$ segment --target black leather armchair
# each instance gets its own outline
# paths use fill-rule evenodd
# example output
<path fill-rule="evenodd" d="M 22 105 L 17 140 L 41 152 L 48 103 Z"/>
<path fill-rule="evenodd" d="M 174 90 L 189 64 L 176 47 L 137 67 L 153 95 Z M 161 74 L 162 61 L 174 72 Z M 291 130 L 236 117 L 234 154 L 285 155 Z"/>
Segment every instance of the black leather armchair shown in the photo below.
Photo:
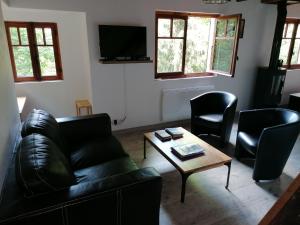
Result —
<path fill-rule="evenodd" d="M 237 97 L 232 94 L 227 92 L 216 91 L 214 92 L 208 92 L 194 98 L 190 100 L 191 108 L 191 132 L 196 135 L 205 134 L 214 134 L 220 136 L 221 143 L 222 145 L 226 144 L 229 140 L 231 132 L 236 109 L 237 105 Z"/>
<path fill-rule="evenodd" d="M 56 121 L 51 115 L 39 110 L 30 114 L 24 123 L 22 130 L 22 139 L 12 156 L 13 160 L 8 171 L 2 188 L 0 206 L 0 224 L 19 225 L 101 225 L 116 225 L 120 224 L 129 225 L 158 225 L 162 182 L 160 175 L 152 168 L 145 168 L 139 169 L 124 150 L 116 138 L 112 135 L 110 117 L 106 114 L 101 114 L 89 116 L 61 118 Z"/>
<path fill-rule="evenodd" d="M 238 159 L 248 157 L 255 159 L 253 178 L 255 181 L 264 180 L 270 180 L 278 178 L 281 174 L 287 161 L 293 147 L 298 136 L 300 128 L 300 118 L 298 113 L 292 110 L 276 108 L 277 109 L 264 109 L 241 111 L 240 113 L 238 127 L 235 155 Z"/>

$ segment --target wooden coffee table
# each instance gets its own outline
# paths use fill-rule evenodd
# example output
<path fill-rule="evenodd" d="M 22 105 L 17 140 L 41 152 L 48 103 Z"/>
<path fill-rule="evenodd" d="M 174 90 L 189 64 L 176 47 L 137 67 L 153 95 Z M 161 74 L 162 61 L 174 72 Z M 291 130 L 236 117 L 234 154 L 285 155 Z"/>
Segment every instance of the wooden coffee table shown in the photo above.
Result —
<path fill-rule="evenodd" d="M 189 176 L 194 173 L 218 167 L 225 165 L 228 167 L 228 172 L 227 176 L 226 189 L 228 189 L 232 158 L 226 155 L 183 128 L 181 128 L 183 132 L 183 138 L 178 139 L 164 142 L 160 141 L 155 135 L 154 132 L 149 132 L 144 134 L 144 157 L 146 160 L 146 140 L 162 155 L 179 171 L 182 177 L 181 202 L 184 202 L 185 196 L 185 192 L 186 182 Z M 187 160 L 183 161 L 176 157 L 171 151 L 171 147 L 191 143 L 200 144 L 205 150 L 205 154 L 202 156 Z"/>

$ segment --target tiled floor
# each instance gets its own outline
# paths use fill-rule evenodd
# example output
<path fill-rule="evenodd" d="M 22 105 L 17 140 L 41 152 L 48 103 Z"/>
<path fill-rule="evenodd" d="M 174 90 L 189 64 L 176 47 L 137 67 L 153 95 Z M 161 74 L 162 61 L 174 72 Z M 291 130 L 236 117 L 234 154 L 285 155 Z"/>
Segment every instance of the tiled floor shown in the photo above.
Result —
<path fill-rule="evenodd" d="M 124 147 L 131 156 L 134 161 L 141 167 L 154 167 L 159 171 L 163 178 L 163 187 L 160 218 L 160 225 L 252 225 L 257 224 L 287 187 L 300 171 L 300 141 L 299 137 L 288 162 L 281 177 L 274 181 L 256 184 L 252 179 L 252 169 L 248 166 L 234 159 L 233 161 L 230 182 L 229 191 L 225 189 L 227 173 L 227 167 L 222 167 L 194 174 L 189 177 L 187 184 L 185 204 L 180 202 L 181 177 L 175 168 L 152 147 L 147 144 L 147 159 L 143 161 L 143 131 L 139 131 L 117 135 Z M 222 150 L 225 154 L 232 155 L 234 151 L 234 145 L 237 126 L 235 124 L 233 129 L 229 146 Z"/>

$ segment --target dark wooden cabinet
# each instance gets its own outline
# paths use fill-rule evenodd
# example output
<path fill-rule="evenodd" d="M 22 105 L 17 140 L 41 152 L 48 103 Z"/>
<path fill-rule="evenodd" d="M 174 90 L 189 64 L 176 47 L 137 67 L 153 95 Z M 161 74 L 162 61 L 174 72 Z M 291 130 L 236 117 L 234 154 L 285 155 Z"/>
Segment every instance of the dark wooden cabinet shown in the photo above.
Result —
<path fill-rule="evenodd" d="M 285 80 L 286 74 L 286 69 L 273 69 L 266 67 L 260 67 L 258 69 L 255 88 L 254 91 L 253 108 L 262 108 L 277 107 L 280 103 L 282 95 L 282 92 Z"/>

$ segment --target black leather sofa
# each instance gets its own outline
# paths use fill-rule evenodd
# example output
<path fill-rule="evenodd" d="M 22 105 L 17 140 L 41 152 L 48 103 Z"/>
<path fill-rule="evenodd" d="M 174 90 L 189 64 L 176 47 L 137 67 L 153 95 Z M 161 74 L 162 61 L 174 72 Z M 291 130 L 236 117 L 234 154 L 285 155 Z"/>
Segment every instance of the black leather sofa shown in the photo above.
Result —
<path fill-rule="evenodd" d="M 101 114 L 89 116 L 64 118 L 55 120 L 52 116 L 42 110 L 34 110 L 25 121 L 22 128 L 22 139 L 12 157 L 13 160 L 9 169 L 2 189 L 0 207 L 0 224 L 21 225 L 121 225 L 158 225 L 162 183 L 160 175 L 152 168 L 145 168 L 139 169 L 124 150 L 116 138 L 112 134 L 110 117 L 106 114 Z"/>
<path fill-rule="evenodd" d="M 257 182 L 261 180 L 272 180 L 277 178 L 281 175 L 287 161 L 299 134 L 300 128 L 300 116 L 296 111 L 280 108 L 270 108 L 266 109 L 245 110 L 240 112 L 236 144 L 235 155 L 237 159 L 250 158 L 254 159 L 255 161 L 254 165 L 253 178 Z"/>

